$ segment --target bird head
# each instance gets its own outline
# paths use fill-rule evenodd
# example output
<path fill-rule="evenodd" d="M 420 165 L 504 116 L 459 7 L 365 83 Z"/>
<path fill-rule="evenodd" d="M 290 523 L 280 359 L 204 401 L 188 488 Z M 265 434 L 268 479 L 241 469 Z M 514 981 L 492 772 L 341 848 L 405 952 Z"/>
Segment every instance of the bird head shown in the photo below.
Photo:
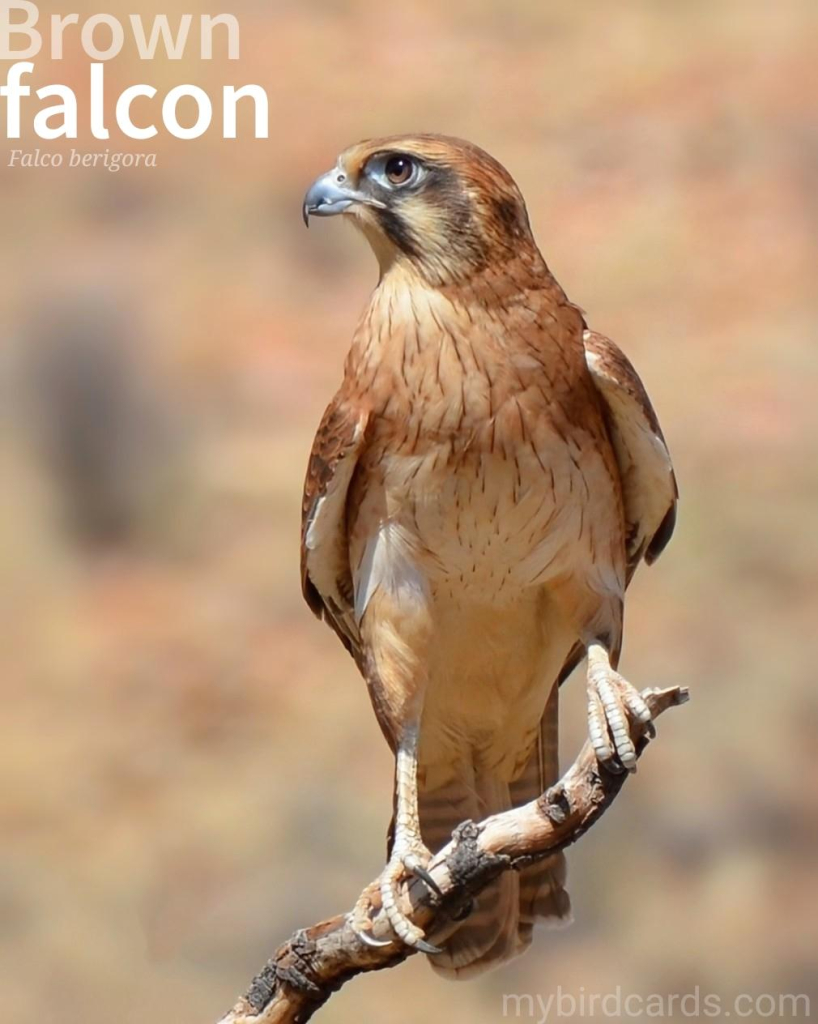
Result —
<path fill-rule="evenodd" d="M 540 256 L 532 237 L 523 196 L 505 168 L 486 152 L 465 141 L 437 135 L 408 135 L 369 140 L 355 145 L 341 153 L 334 168 L 317 179 L 306 193 L 302 213 L 308 226 L 310 216 L 346 215 L 362 230 L 378 258 L 382 275 L 395 265 L 409 268 L 434 285 L 466 281 L 486 268 L 514 258 Z"/>

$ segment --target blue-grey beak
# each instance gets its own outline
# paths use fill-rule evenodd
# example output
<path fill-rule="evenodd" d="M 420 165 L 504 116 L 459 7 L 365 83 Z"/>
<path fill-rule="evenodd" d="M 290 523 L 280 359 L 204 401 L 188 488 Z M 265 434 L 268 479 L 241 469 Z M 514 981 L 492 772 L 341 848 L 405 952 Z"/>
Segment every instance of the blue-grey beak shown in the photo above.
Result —
<path fill-rule="evenodd" d="M 317 179 L 306 193 L 303 204 L 302 213 L 305 225 L 309 226 L 309 215 L 322 216 L 330 216 L 344 212 L 357 202 L 383 209 L 385 204 L 351 188 L 343 171 L 333 169 Z"/>

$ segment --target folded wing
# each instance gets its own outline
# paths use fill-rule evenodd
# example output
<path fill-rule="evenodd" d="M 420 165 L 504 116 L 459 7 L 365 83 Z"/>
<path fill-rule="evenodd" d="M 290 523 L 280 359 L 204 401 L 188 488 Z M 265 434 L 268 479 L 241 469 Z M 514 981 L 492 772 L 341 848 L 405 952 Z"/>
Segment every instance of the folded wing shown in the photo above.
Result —
<path fill-rule="evenodd" d="M 302 505 L 301 569 L 303 594 L 312 611 L 330 625 L 356 660 L 360 659 L 360 636 L 354 613 L 353 585 L 349 561 L 347 527 L 347 494 L 364 444 L 368 414 L 363 410 L 353 408 L 336 399 L 327 409 L 316 434 L 308 464 Z"/>
<path fill-rule="evenodd" d="M 678 491 L 670 455 L 655 413 L 643 384 L 629 360 L 611 340 L 595 332 L 585 331 L 584 338 L 586 360 L 599 393 L 603 400 L 608 428 L 619 468 L 623 492 L 627 532 L 627 577 L 629 582 L 642 558 L 649 565 L 659 556 L 671 537 L 675 525 Z"/>
<path fill-rule="evenodd" d="M 607 425 L 620 473 L 626 522 L 627 564 L 626 580 L 628 584 L 642 559 L 649 565 L 657 559 L 671 538 L 675 527 L 678 490 L 670 455 L 656 415 L 643 384 L 632 364 L 614 342 L 600 334 L 586 330 L 583 336 L 587 364 L 602 401 Z M 572 651 L 559 676 L 559 684 L 566 680 L 585 656 L 584 648 L 578 644 Z"/>

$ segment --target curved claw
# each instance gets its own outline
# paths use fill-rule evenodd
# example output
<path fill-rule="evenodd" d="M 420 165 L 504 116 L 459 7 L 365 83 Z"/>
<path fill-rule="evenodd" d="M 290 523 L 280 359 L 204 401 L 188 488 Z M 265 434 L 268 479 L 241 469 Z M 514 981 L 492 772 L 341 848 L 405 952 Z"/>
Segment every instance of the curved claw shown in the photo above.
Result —
<path fill-rule="evenodd" d="M 420 879 L 432 893 L 439 898 L 443 897 L 442 891 L 431 875 L 428 870 L 413 861 L 406 862 L 406 867 L 412 874 Z"/>
<path fill-rule="evenodd" d="M 355 935 L 365 944 L 373 948 L 379 948 L 391 945 L 393 940 L 389 939 L 379 939 L 375 937 L 370 933 L 362 930 L 353 929 Z"/>
<path fill-rule="evenodd" d="M 380 879 L 381 901 L 383 909 L 398 939 L 407 945 L 427 954 L 436 954 L 442 951 L 426 940 L 422 929 L 413 923 L 399 907 L 399 889 L 401 882 L 416 875 L 432 894 L 439 898 L 443 894 L 425 866 L 431 858 L 430 854 L 418 841 L 413 844 L 413 848 L 403 850 L 393 849 L 392 856 Z"/>
<path fill-rule="evenodd" d="M 442 953 L 443 950 L 424 939 L 417 939 L 413 944 L 416 949 L 424 953 L 433 955 Z"/>

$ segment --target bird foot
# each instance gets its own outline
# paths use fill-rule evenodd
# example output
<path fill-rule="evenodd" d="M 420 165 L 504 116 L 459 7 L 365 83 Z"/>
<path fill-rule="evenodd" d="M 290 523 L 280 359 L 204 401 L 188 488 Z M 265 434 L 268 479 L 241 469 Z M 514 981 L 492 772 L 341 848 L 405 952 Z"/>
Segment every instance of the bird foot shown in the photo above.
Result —
<path fill-rule="evenodd" d="M 432 856 L 427 848 L 418 840 L 406 840 L 401 843 L 396 841 L 390 860 L 380 878 L 380 889 L 383 908 L 391 926 L 398 938 L 406 944 L 422 952 L 429 954 L 440 953 L 440 949 L 427 941 L 423 931 L 409 920 L 405 913 L 399 907 L 401 884 L 415 877 L 419 878 L 434 896 L 442 897 L 441 891 L 427 869 Z"/>
<path fill-rule="evenodd" d="M 631 723 L 636 722 L 647 735 L 653 733 L 650 710 L 637 689 L 611 667 L 606 656 L 594 658 L 589 655 L 588 682 L 589 703 L 588 708 L 589 735 L 597 760 L 609 770 L 635 772 L 637 764 L 636 750 L 631 735 Z"/>
<path fill-rule="evenodd" d="M 350 916 L 351 927 L 359 939 L 367 945 L 376 948 L 390 945 L 394 940 L 390 938 L 381 938 L 373 935 L 373 915 L 382 907 L 395 935 L 403 942 L 425 953 L 439 953 L 440 949 L 427 941 L 422 930 L 412 923 L 398 907 L 401 884 L 417 876 L 436 897 L 442 896 L 441 890 L 426 868 L 432 856 L 420 842 L 406 841 L 403 853 L 396 844 L 389 862 L 376 883 L 377 891 L 372 893 L 373 886 L 368 887 L 360 896 Z"/>
<path fill-rule="evenodd" d="M 376 948 L 391 945 L 393 940 L 389 938 L 382 939 L 375 936 L 372 931 L 373 920 L 372 911 L 376 912 L 381 908 L 373 904 L 373 886 L 368 886 L 360 895 L 350 916 L 350 923 L 353 930 L 359 939 L 367 945 Z M 379 887 L 376 882 L 374 888 Z"/>

